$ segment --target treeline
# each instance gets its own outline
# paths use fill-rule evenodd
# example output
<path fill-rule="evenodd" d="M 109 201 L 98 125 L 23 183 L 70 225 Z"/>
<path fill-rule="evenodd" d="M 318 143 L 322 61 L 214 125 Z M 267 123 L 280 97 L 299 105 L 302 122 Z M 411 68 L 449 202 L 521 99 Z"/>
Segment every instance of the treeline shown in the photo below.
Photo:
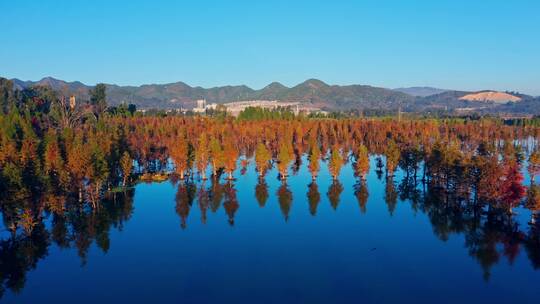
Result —
<path fill-rule="evenodd" d="M 47 192 L 65 195 L 97 209 L 104 193 L 128 186 L 137 177 L 155 173 L 172 173 L 182 180 L 198 178 L 218 178 L 222 175 L 231 180 L 239 164 L 244 165 L 253 158 L 261 178 L 272 165 L 277 167 L 280 179 L 286 181 L 288 174 L 297 172 L 301 164 L 303 155 L 308 155 L 310 172 L 315 180 L 320 169 L 321 161 L 326 162 L 334 180 L 338 179 L 341 169 L 346 162 L 353 162 L 356 176 L 364 178 L 369 169 L 369 155 L 379 155 L 377 165 L 390 179 L 399 165 L 408 174 L 432 186 L 444 188 L 448 193 L 479 206 L 488 205 L 496 209 L 510 210 L 521 202 L 525 192 L 520 169 L 525 158 L 529 158 L 529 171 L 533 177 L 540 171 L 540 154 L 537 150 L 537 140 L 540 129 L 534 126 L 509 126 L 495 120 L 431 119 L 339 119 L 280 116 L 276 117 L 262 109 L 250 109 L 238 119 L 230 117 L 178 116 L 137 116 L 129 107 L 112 109 L 107 107 L 104 85 L 97 85 L 91 93 L 90 100 L 77 103 L 46 88 L 33 88 L 22 91 L 11 90 L 9 81 L 2 80 L 0 87 L 0 103 L 2 110 L 0 116 L 0 190 L 5 200 L 15 200 Z"/>

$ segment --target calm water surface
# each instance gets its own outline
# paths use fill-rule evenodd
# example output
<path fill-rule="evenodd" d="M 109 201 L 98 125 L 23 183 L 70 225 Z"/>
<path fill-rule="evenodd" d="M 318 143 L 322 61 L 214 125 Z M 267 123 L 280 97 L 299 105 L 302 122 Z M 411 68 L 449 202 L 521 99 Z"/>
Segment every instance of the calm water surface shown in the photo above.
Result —
<path fill-rule="evenodd" d="M 276 179 L 275 169 L 266 175 L 267 201 L 263 185 L 256 190 L 258 179 L 252 165 L 230 185 L 223 180 L 217 185 L 198 181 L 193 185 L 165 183 L 140 184 L 135 187 L 132 201 L 118 202 L 104 209 L 98 219 L 74 220 L 77 228 L 67 225 L 64 232 L 52 215 L 48 215 L 43 240 L 34 240 L 38 249 L 27 249 L 25 244 L 3 243 L 0 259 L 4 269 L 11 269 L 14 283 L 8 283 L 4 276 L 2 303 L 191 303 L 198 302 L 273 303 L 293 302 L 324 303 L 342 302 L 391 303 L 401 302 L 432 303 L 474 302 L 479 303 L 533 303 L 540 297 L 540 248 L 528 241 L 532 228 L 528 223 L 530 212 L 518 208 L 513 224 L 507 227 L 482 220 L 476 221 L 425 201 L 421 185 L 413 193 L 401 184 L 401 173 L 394 178 L 395 187 L 388 187 L 384 178 L 378 179 L 373 164 L 367 182 L 367 201 L 363 204 L 355 193 L 357 181 L 349 164 L 341 172 L 340 185 L 333 184 L 324 164 L 315 187 L 305 166 L 288 179 L 286 186 Z M 16 261 L 26 255 L 39 257 L 18 275 Z M 10 246 L 21 246 L 13 258 Z M 68 239 L 62 246 L 54 238 Z M 3 232 L 3 239 L 7 240 L 10 234 Z M 316 204 L 317 191 L 321 200 Z"/>

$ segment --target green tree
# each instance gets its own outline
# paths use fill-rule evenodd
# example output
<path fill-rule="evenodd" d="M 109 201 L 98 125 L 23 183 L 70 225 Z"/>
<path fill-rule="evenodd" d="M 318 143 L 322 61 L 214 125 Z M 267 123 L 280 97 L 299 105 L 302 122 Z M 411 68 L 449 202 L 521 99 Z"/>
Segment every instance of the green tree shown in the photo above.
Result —
<path fill-rule="evenodd" d="M 387 145 L 385 150 L 386 162 L 387 175 L 389 176 L 393 176 L 396 168 L 398 164 L 400 157 L 400 151 L 396 143 L 392 140 L 390 140 Z"/>
<path fill-rule="evenodd" d="M 107 109 L 106 92 L 106 85 L 101 83 L 95 86 L 90 92 L 90 104 L 92 105 L 94 113 L 98 119 L 101 117 L 102 113 Z"/>
<path fill-rule="evenodd" d="M 272 156 L 270 152 L 263 143 L 259 143 L 256 148 L 255 155 L 255 161 L 257 170 L 259 174 L 259 177 L 263 177 L 265 174 L 270 165 L 270 161 L 272 157 Z"/>
<path fill-rule="evenodd" d="M 125 187 L 130 178 L 133 166 L 133 160 L 130 155 L 127 151 L 125 151 L 122 156 L 120 160 L 120 165 L 122 172 L 122 185 Z"/>

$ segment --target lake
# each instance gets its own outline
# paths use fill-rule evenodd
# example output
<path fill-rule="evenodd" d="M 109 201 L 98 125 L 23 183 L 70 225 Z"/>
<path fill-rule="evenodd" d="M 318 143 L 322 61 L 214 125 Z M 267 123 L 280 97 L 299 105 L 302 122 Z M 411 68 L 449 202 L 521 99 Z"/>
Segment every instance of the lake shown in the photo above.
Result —
<path fill-rule="evenodd" d="M 234 180 L 179 182 L 139 183 L 127 194 L 118 194 L 97 211 L 72 211 L 61 217 L 48 213 L 43 214 L 43 224 L 36 226 L 31 238 L 20 234 L 13 238 L 3 226 L 0 262 L 2 271 L 2 303 L 190 303 L 213 302 L 262 303 L 302 302 L 311 303 L 456 303 L 460 302 L 493 303 L 533 303 L 540 297 L 540 228 L 529 223 L 532 214 L 526 209 L 517 207 L 511 221 L 486 215 L 473 216 L 446 203 L 443 195 L 426 190 L 420 181 L 416 186 L 405 183 L 403 173 L 398 171 L 392 182 L 378 177 L 373 156 L 369 175 L 363 184 L 355 177 L 350 162 L 341 170 L 339 183 L 333 183 L 325 163 L 321 165 L 321 172 L 314 185 L 304 162 L 302 166 L 284 182 L 278 180 L 275 167 L 267 173 L 264 183 L 260 183 L 252 161 L 245 172 L 236 171 Z"/>

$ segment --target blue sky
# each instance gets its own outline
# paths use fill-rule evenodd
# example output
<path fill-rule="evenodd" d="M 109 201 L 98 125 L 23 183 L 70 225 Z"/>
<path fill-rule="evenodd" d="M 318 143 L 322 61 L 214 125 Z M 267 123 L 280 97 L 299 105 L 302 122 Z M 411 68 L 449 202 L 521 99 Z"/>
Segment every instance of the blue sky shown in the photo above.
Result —
<path fill-rule="evenodd" d="M 207 87 L 229 84 L 245 84 L 254 88 L 260 88 L 275 80 L 291 86 L 310 78 L 317 78 L 331 84 L 367 84 L 386 87 L 423 86 L 470 90 L 490 89 L 515 90 L 540 96 L 540 1 L 404 1 L 156 1 L 20 1 L 0 0 L 0 23 L 2 42 L 0 46 L 0 76 L 34 81 L 47 76 L 93 84 L 101 82 L 129 85 L 183 81 L 189 84 Z"/>

